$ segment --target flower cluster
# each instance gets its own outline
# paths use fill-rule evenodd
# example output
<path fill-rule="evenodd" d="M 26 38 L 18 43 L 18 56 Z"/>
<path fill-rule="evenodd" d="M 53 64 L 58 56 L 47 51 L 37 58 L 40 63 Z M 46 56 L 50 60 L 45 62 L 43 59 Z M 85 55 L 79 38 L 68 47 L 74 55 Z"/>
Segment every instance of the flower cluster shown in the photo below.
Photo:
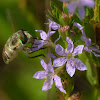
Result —
<path fill-rule="evenodd" d="M 49 18 L 49 23 L 45 23 L 48 24 L 49 24 L 49 29 L 47 33 L 47 35 L 45 31 L 41 30 L 35 30 L 36 32 L 40 32 L 40 35 L 41 39 L 35 39 L 33 45 L 34 46 L 30 49 L 28 49 L 29 52 L 33 52 L 40 49 L 42 46 L 48 44 L 48 43 L 50 40 L 49 41 L 50 36 L 54 34 L 56 31 L 54 30 L 58 30 L 56 29 L 60 28 L 60 25 L 56 23 L 53 21 L 52 22 Z M 52 30 L 53 28 L 53 32 Z"/>
<path fill-rule="evenodd" d="M 87 70 L 87 68 L 81 60 L 77 58 L 75 58 L 76 55 L 81 54 L 84 48 L 84 45 L 78 45 L 78 46 L 74 48 L 74 45 L 72 40 L 68 37 L 66 37 L 66 42 L 68 43 L 67 48 L 64 49 L 60 44 L 57 44 L 57 46 L 54 42 L 55 48 L 56 55 L 57 53 L 60 57 L 57 58 L 53 56 L 55 55 L 51 53 L 54 59 L 53 61 L 53 65 L 52 66 L 51 57 L 49 62 L 47 65 L 42 58 L 41 60 L 40 58 L 41 62 L 42 67 L 46 70 L 44 71 L 40 71 L 36 72 L 34 76 L 33 77 L 33 78 L 40 79 L 46 78 L 46 80 L 42 88 L 43 91 L 46 91 L 51 88 L 51 87 L 53 83 L 53 79 L 54 79 L 56 87 L 61 91 L 61 92 L 66 93 L 66 92 L 63 87 L 61 81 L 61 79 L 58 75 L 57 77 L 58 72 L 56 72 L 56 68 L 54 71 L 54 68 L 60 67 L 64 68 L 61 66 L 64 66 L 66 62 L 66 70 L 68 74 L 72 77 L 75 73 L 75 69 L 77 69 L 81 71 L 83 71 Z M 51 28 L 54 30 L 59 29 L 60 25 L 50 20 L 49 21 L 49 30 L 47 34 L 43 31 L 41 30 L 37 30 L 40 32 L 41 40 L 36 39 L 35 41 L 41 42 L 37 45 L 38 48 L 36 49 L 40 49 L 43 45 L 46 46 L 48 45 L 51 40 L 50 41 L 50 36 L 56 32 L 57 31 L 52 31 Z M 55 41 L 59 40 L 60 36 L 59 38 Z M 33 51 L 35 50 L 34 48 Z"/>
<path fill-rule="evenodd" d="M 49 26 L 48 32 L 46 33 L 45 31 L 41 30 L 35 30 L 36 32 L 40 32 L 40 35 L 41 39 L 35 39 L 33 44 L 32 48 L 28 49 L 29 52 L 33 52 L 38 50 L 42 48 L 43 47 L 47 47 L 54 50 L 53 52 L 51 51 L 48 52 L 49 59 L 49 63 L 47 65 L 44 60 L 40 58 L 41 64 L 45 71 L 39 71 L 34 74 L 33 78 L 40 79 L 44 79 L 45 77 L 45 81 L 44 84 L 42 88 L 43 91 L 47 91 L 48 90 L 52 87 L 53 81 L 54 80 L 56 87 L 62 92 L 66 94 L 66 85 L 65 87 L 62 83 L 62 79 L 61 74 L 62 76 L 61 70 L 63 70 L 66 75 L 64 75 L 70 77 L 70 79 L 74 76 L 75 72 L 75 71 L 80 70 L 78 71 L 83 71 L 87 70 L 87 68 L 85 64 L 80 60 L 79 55 L 82 55 L 83 52 L 88 52 L 93 53 L 96 57 L 100 57 L 100 51 L 98 46 L 93 46 L 91 42 L 91 39 L 87 37 L 84 30 L 84 26 L 83 26 L 76 21 L 75 22 L 73 17 L 77 8 L 79 15 L 81 19 L 77 19 L 81 21 L 82 21 L 81 18 L 82 20 L 85 16 L 85 11 L 84 7 L 92 8 L 95 4 L 93 0 L 61 0 L 59 1 L 68 2 L 67 7 L 69 11 L 69 13 L 67 15 L 66 12 L 64 12 L 60 13 L 59 23 L 60 23 L 62 19 L 62 23 L 60 24 L 55 23 L 57 22 L 51 21 L 49 18 L 49 23 L 44 23 Z M 79 44 L 75 45 L 73 41 L 74 40 L 71 33 L 72 32 L 76 34 L 76 32 L 73 28 L 77 27 L 77 32 L 80 30 L 81 33 L 83 34 L 77 39 L 82 41 Z M 53 42 L 50 37 L 54 34 L 58 34 L 56 32 L 60 33 L 59 34 L 59 37 Z M 57 44 L 61 37 L 62 41 L 63 40 L 61 44 Z M 68 17 L 71 13 L 72 17 Z M 67 24 L 66 22 L 67 19 Z M 63 46 L 61 45 L 64 44 Z"/>

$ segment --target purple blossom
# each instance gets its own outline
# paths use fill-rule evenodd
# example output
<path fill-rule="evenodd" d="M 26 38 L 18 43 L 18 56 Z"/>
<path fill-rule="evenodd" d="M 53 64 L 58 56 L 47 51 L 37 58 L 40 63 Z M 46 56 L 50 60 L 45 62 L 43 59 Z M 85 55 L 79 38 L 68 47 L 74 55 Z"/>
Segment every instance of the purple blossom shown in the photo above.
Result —
<path fill-rule="evenodd" d="M 100 57 L 100 54 L 96 54 L 95 52 L 100 53 L 99 47 L 96 45 L 95 46 L 91 45 L 91 39 L 86 37 L 86 35 L 83 29 L 84 27 L 78 23 L 77 24 L 75 21 L 73 25 L 79 28 L 79 31 L 80 29 L 82 33 L 81 40 L 85 42 L 85 45 L 84 50 L 87 51 L 92 52 L 96 57 Z"/>
<path fill-rule="evenodd" d="M 49 28 L 53 28 L 51 29 L 56 30 L 60 28 L 60 25 L 53 21 L 52 22 L 49 18 L 49 22 L 48 25 L 49 23 Z"/>
<path fill-rule="evenodd" d="M 84 7 L 86 6 L 90 8 L 92 8 L 95 4 L 94 0 L 62 0 L 60 1 L 65 1 L 63 2 L 67 1 L 71 2 L 68 4 L 68 9 L 70 13 L 75 13 L 75 10 L 78 9 L 78 12 L 81 18 L 83 19 L 85 15 L 85 12 Z"/>
<path fill-rule="evenodd" d="M 34 52 L 40 49 L 43 45 L 43 40 L 37 39 L 35 39 L 33 43 L 33 46 L 28 49 L 29 52 Z"/>
<path fill-rule="evenodd" d="M 40 32 L 40 36 L 42 40 L 41 43 L 40 43 L 38 48 L 40 48 L 44 45 L 46 44 L 49 39 L 51 35 L 52 35 L 57 31 L 51 31 L 51 29 L 56 30 L 60 27 L 60 25 L 56 23 L 53 21 L 52 22 L 49 18 L 49 23 L 46 24 L 49 24 L 49 29 L 47 35 L 45 31 L 41 30 L 35 30 L 36 32 Z"/>
<path fill-rule="evenodd" d="M 52 22 L 49 18 L 49 23 L 45 23 L 48 24 L 49 24 L 49 29 L 47 34 L 45 34 L 47 33 L 41 30 L 36 30 L 37 33 L 37 31 L 40 32 L 40 36 L 42 40 L 46 41 L 49 40 L 50 36 L 54 34 L 56 32 L 54 31 L 50 31 L 53 30 L 51 29 L 56 30 L 60 28 L 60 25 L 53 21 Z"/>
<path fill-rule="evenodd" d="M 58 58 L 53 61 L 53 66 L 56 67 L 64 65 L 66 62 L 66 70 L 68 74 L 72 77 L 74 75 L 75 71 L 76 68 L 81 71 L 87 70 L 86 66 L 84 65 L 82 61 L 77 58 L 74 58 L 74 56 L 75 56 L 82 53 L 82 52 L 84 45 L 78 45 L 73 51 L 74 46 L 72 40 L 68 37 L 66 37 L 66 41 L 68 42 L 67 50 L 65 50 L 62 46 L 58 44 L 56 45 L 56 49 L 55 50 L 58 55 L 63 56 L 63 57 Z"/>
<path fill-rule="evenodd" d="M 46 70 L 44 71 L 39 71 L 34 74 L 33 78 L 40 79 L 46 78 L 46 79 L 42 88 L 43 91 L 47 91 L 48 90 L 52 87 L 53 83 L 53 79 L 54 79 L 56 87 L 62 92 L 66 94 L 66 91 L 65 91 L 61 82 L 61 78 L 54 73 L 53 64 L 52 66 L 51 58 L 48 64 L 45 63 L 43 59 L 39 59 L 41 60 L 41 63 L 42 67 Z"/>
<path fill-rule="evenodd" d="M 35 39 L 33 44 L 32 48 L 28 49 L 29 52 L 33 52 L 40 49 L 43 45 L 47 44 L 48 41 L 51 35 L 52 35 L 57 31 L 51 31 L 53 30 L 51 29 L 56 30 L 60 27 L 60 25 L 53 21 L 52 22 L 49 18 L 49 23 L 45 23 L 48 24 L 49 24 L 49 29 L 47 34 L 45 31 L 41 30 L 35 30 L 36 32 L 40 32 L 41 41 L 40 39 Z"/>
<path fill-rule="evenodd" d="M 40 32 L 40 36 L 42 40 L 40 42 L 39 40 L 40 44 L 39 43 L 38 48 L 40 48 L 47 43 L 51 35 L 52 35 L 56 32 L 55 31 L 51 31 L 50 28 L 47 34 L 45 34 L 47 33 L 42 30 L 35 30 L 36 32 Z"/>

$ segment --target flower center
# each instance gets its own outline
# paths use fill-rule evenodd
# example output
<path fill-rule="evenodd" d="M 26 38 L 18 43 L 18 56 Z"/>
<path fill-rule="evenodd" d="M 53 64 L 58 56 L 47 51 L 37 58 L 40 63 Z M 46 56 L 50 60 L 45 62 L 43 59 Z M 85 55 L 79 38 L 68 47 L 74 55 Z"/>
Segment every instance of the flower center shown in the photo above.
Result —
<path fill-rule="evenodd" d="M 54 80 L 54 77 L 55 73 L 52 73 L 52 76 Z"/>
<path fill-rule="evenodd" d="M 71 2 L 78 2 L 80 0 L 71 0 Z"/>
<path fill-rule="evenodd" d="M 67 56 L 68 59 L 71 59 L 72 57 L 72 53 L 68 53 Z"/>

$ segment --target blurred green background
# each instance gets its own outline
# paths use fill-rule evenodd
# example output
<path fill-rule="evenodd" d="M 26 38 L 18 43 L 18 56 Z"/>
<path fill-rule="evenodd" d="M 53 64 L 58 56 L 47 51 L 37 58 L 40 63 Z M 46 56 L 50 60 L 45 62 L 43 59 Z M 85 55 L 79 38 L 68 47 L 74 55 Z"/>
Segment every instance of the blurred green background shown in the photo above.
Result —
<path fill-rule="evenodd" d="M 46 30 L 45 24 L 43 23 L 47 22 L 47 16 L 46 18 L 47 8 L 49 8 L 49 0 L 0 0 L 0 100 L 45 100 L 49 97 L 47 97 L 47 92 L 41 90 L 44 82 L 44 80 L 37 80 L 32 78 L 36 71 L 43 70 L 43 68 L 41 67 L 39 58 L 29 59 L 21 50 L 18 55 L 12 62 L 7 65 L 3 62 L 2 55 L 2 51 L 5 44 L 7 40 L 12 34 L 20 29 L 23 29 L 28 31 L 33 37 L 39 36 L 39 33 L 36 33 L 35 30 L 40 30 L 38 29 L 45 30 Z M 38 51 L 32 54 L 32 56 L 34 56 L 38 54 L 40 54 L 44 51 L 46 51 L 47 50 L 39 51 Z M 53 97 L 53 94 L 50 96 Z"/>
<path fill-rule="evenodd" d="M 53 85 L 53 88 L 47 92 L 43 91 L 42 92 L 42 87 L 45 80 L 37 80 L 32 78 L 36 71 L 38 71 L 43 70 L 42 66 L 41 66 L 39 58 L 29 59 L 21 50 L 18 55 L 12 62 L 7 65 L 3 62 L 2 55 L 2 51 L 5 44 L 8 38 L 15 32 L 21 29 L 27 30 L 33 37 L 39 37 L 39 33 L 35 32 L 35 30 L 42 30 L 46 31 L 48 27 L 44 23 L 48 22 L 48 19 L 46 15 L 48 15 L 48 11 L 50 4 L 50 0 L 0 0 L 0 100 L 57 100 L 57 96 L 56 90 L 54 90 L 55 85 Z M 76 85 L 80 91 L 85 91 L 83 94 L 82 100 L 100 100 L 100 98 L 96 99 L 93 98 L 96 98 L 98 95 L 97 90 L 98 89 L 99 91 L 99 88 L 96 89 L 95 87 L 91 86 L 88 89 L 87 84 L 85 86 L 85 81 L 78 77 L 76 77 Z M 91 84 L 92 82 L 93 86 L 96 78 L 91 76 L 95 76 L 93 73 L 94 69 L 92 72 L 91 68 L 92 64 L 91 66 L 86 60 L 83 53 L 82 57 L 80 57 L 85 64 L 88 65 L 87 77 Z M 33 56 L 43 53 L 45 54 L 46 50 L 40 50 L 30 55 Z"/>

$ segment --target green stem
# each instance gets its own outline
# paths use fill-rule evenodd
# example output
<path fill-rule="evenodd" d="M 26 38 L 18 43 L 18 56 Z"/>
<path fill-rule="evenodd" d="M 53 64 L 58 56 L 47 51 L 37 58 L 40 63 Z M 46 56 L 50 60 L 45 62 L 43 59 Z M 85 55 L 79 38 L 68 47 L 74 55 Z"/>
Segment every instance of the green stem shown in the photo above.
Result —
<path fill-rule="evenodd" d="M 53 49 L 57 48 L 56 47 L 56 45 L 50 40 L 48 40 L 48 42 L 45 46 L 49 47 Z"/>
<path fill-rule="evenodd" d="M 65 63 L 64 65 L 59 67 L 55 69 L 55 73 L 58 74 L 59 74 L 59 73 L 61 70 L 62 69 L 65 67 Z"/>
<path fill-rule="evenodd" d="M 100 0 L 95 0 L 96 5 L 95 3 L 94 14 L 94 19 L 97 23 L 98 20 L 99 23 L 100 19 Z"/>
<path fill-rule="evenodd" d="M 67 93 L 65 97 L 65 100 L 72 100 L 70 99 L 69 98 L 69 94 Z"/>

